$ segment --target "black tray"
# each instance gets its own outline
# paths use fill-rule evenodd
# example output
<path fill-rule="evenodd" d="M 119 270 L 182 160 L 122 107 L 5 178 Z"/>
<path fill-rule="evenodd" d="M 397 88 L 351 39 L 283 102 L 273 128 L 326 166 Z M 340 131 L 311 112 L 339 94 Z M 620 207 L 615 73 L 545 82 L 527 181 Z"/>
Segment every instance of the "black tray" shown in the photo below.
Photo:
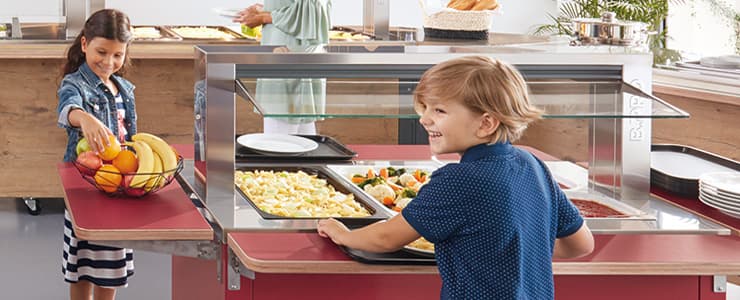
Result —
<path fill-rule="evenodd" d="M 344 246 L 340 246 L 340 249 L 353 259 L 359 262 L 370 264 L 384 264 L 407 265 L 436 265 L 436 261 L 435 258 L 431 257 L 422 256 L 401 250 L 389 253 L 375 253 L 349 248 Z"/>
<path fill-rule="evenodd" d="M 665 173 L 657 169 L 651 168 L 651 185 L 657 186 L 664 189 L 682 196 L 698 199 L 699 191 L 699 186 L 698 177 L 702 174 L 697 174 L 692 178 L 685 178 L 677 175 Z M 652 152 L 675 152 L 682 153 L 693 156 L 698 160 L 708 161 L 740 172 L 740 163 L 718 155 L 688 146 L 671 144 L 657 144 L 652 146 Z"/>
<path fill-rule="evenodd" d="M 315 141 L 319 145 L 317 149 L 303 153 L 290 155 L 272 154 L 263 152 L 255 151 L 241 145 L 235 141 L 235 145 L 236 161 L 242 161 L 263 160 L 282 161 L 286 160 L 293 161 L 304 161 L 309 160 L 314 161 L 329 160 L 333 161 L 342 160 L 351 160 L 358 154 L 331 137 L 320 135 L 296 135 Z"/>
<path fill-rule="evenodd" d="M 355 228 L 364 226 L 388 218 L 380 209 L 373 205 L 376 201 L 353 187 L 350 186 L 339 178 L 335 177 L 334 173 L 322 166 L 292 166 L 283 165 L 255 164 L 251 165 L 247 164 L 237 164 L 235 170 L 244 171 L 248 171 L 263 170 L 267 171 L 271 170 L 276 172 L 283 171 L 293 172 L 302 171 L 308 174 L 317 175 L 318 178 L 324 179 L 338 191 L 347 194 L 353 194 L 355 201 L 359 202 L 371 215 L 367 217 L 340 217 L 334 218 L 351 228 Z M 270 220 L 314 220 L 323 219 L 318 217 L 307 217 L 301 218 L 280 216 L 268 213 L 258 208 L 244 192 L 235 184 L 235 188 L 242 197 L 259 213 L 262 218 Z"/>

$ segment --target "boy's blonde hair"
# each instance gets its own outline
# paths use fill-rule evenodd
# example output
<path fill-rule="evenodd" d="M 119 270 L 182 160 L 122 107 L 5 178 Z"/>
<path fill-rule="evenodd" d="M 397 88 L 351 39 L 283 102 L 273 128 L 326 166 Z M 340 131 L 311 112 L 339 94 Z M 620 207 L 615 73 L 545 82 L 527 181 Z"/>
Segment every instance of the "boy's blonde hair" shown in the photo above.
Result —
<path fill-rule="evenodd" d="M 542 111 L 530 104 L 526 83 L 520 73 L 509 64 L 482 56 L 469 56 L 450 60 L 439 64 L 431 68 L 424 73 L 414 93 L 414 102 L 417 107 L 421 102 L 458 101 L 475 113 L 488 113 L 494 118 L 500 121 L 500 125 L 491 136 L 491 142 L 513 142 L 519 139 L 529 123 L 541 118 Z"/>

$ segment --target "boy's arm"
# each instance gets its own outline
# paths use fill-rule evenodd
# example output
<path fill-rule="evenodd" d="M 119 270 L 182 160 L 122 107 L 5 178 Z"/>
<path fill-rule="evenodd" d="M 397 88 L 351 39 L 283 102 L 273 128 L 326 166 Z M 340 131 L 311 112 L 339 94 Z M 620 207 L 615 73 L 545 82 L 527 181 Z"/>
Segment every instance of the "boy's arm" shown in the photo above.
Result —
<path fill-rule="evenodd" d="M 574 233 L 568 236 L 556 239 L 554 247 L 553 256 L 555 258 L 567 259 L 568 258 L 576 258 L 590 254 L 594 248 L 594 242 L 592 234 L 587 226 L 585 221 L 580 228 Z"/>
<path fill-rule="evenodd" d="M 318 232 L 321 236 L 330 238 L 337 244 L 360 250 L 379 253 L 396 251 L 405 245 L 419 238 L 420 234 L 405 220 L 401 213 L 385 222 L 379 222 L 357 229 L 351 231 L 341 223 L 334 219 L 321 220 L 318 225 Z"/>

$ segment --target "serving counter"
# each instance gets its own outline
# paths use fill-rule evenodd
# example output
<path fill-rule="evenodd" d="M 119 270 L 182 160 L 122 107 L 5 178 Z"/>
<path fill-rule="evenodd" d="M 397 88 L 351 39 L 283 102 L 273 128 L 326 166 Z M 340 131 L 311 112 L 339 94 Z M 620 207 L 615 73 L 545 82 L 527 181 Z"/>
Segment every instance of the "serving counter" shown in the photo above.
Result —
<path fill-rule="evenodd" d="M 197 184 L 191 160 L 187 160 L 179 188 L 174 182 L 164 190 L 143 199 L 108 198 L 82 179 L 73 166 L 63 164 L 59 167 L 74 225 L 80 237 L 107 244 L 172 254 L 172 295 L 174 299 L 422 299 L 437 299 L 441 283 L 435 266 L 409 265 L 373 265 L 356 262 L 330 241 L 309 230 L 273 230 L 227 229 L 223 244 L 212 238 L 214 233 L 206 221 L 211 215 L 207 203 L 190 198 L 193 184 Z M 724 275 L 740 274 L 740 237 L 720 234 L 656 234 L 595 234 L 596 248 L 590 256 L 573 260 L 557 260 L 553 262 L 557 299 L 724 299 Z M 413 161 L 428 158 L 428 149 L 419 145 L 349 145 L 362 159 L 391 160 L 398 157 Z M 670 216 L 690 224 L 708 221 L 684 211 L 683 215 Z M 669 194 L 660 194 L 664 199 L 675 199 Z M 669 204 L 660 198 L 655 198 L 656 203 Z"/>

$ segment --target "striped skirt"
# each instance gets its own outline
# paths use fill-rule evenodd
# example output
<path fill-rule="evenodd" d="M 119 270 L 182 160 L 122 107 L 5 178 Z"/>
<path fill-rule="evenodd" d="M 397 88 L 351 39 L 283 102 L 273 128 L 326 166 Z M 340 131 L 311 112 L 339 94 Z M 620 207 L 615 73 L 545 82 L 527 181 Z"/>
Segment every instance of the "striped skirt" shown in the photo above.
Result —
<path fill-rule="evenodd" d="M 83 240 L 78 240 L 74 232 L 68 212 L 65 210 L 64 246 L 63 250 L 62 271 L 65 281 L 75 283 L 82 279 L 91 282 L 96 285 L 106 287 L 126 287 L 128 278 L 133 275 L 134 271 L 133 260 L 133 251 L 129 249 L 111 247 L 93 244 Z"/>

